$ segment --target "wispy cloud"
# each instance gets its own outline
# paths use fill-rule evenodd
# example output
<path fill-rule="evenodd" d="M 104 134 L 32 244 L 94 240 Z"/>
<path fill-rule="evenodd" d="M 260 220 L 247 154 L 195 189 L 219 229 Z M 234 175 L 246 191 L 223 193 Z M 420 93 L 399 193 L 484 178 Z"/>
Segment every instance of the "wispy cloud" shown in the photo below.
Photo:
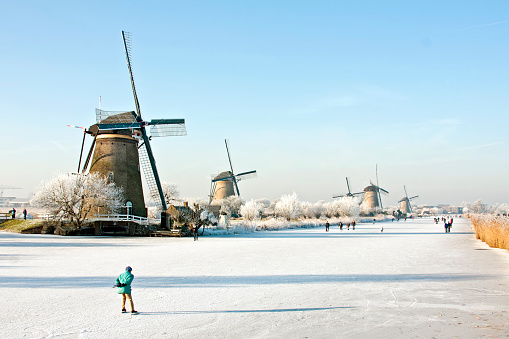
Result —
<path fill-rule="evenodd" d="M 375 86 L 364 85 L 354 89 L 349 90 L 348 92 L 335 95 L 325 96 L 317 100 L 311 107 L 326 108 L 359 106 L 370 102 L 383 100 L 396 101 L 401 101 L 407 99 L 401 93 L 391 90 Z"/>
<path fill-rule="evenodd" d="M 504 144 L 504 142 L 496 142 L 492 143 L 484 144 L 469 146 L 457 149 L 454 152 L 464 151 L 473 150 L 481 148 L 490 147 L 498 145 Z"/>
<path fill-rule="evenodd" d="M 503 21 L 490 23 L 477 25 L 466 27 L 455 29 L 451 30 L 454 31 L 459 31 L 472 29 L 484 27 L 498 25 L 502 24 L 509 23 L 509 20 L 505 20 Z"/>
<path fill-rule="evenodd" d="M 67 152 L 67 151 L 66 147 L 65 147 L 59 143 L 54 140 L 51 140 L 51 143 L 55 145 L 55 146 L 65 152 Z"/>

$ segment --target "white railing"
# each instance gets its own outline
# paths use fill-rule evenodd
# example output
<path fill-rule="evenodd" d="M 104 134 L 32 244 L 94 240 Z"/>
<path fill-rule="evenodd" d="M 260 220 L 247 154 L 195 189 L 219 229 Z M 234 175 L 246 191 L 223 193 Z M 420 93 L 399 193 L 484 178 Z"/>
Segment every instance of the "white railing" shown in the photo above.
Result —
<path fill-rule="evenodd" d="M 132 221 L 137 223 L 141 225 L 149 225 L 149 218 L 132 215 L 124 214 L 100 214 L 95 216 L 94 220 L 113 221 Z"/>

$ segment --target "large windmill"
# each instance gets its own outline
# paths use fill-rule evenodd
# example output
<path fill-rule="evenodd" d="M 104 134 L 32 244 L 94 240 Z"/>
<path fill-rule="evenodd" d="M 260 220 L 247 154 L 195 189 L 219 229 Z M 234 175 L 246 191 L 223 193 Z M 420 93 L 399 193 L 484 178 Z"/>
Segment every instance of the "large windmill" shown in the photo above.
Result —
<path fill-rule="evenodd" d="M 149 121 L 143 121 L 134 81 L 131 64 L 131 37 L 130 33 L 122 31 L 122 35 L 135 105 L 135 111 L 106 111 L 96 108 L 96 116 L 97 122 L 85 131 L 94 137 L 91 147 L 82 170 L 85 173 L 90 163 L 89 172 L 98 172 L 124 189 L 124 195 L 126 199 L 126 206 L 130 208 L 130 213 L 141 216 L 147 216 L 143 193 L 140 168 L 143 170 L 151 198 L 157 205 L 161 212 L 167 209 L 154 157 L 150 143 L 151 137 L 181 136 L 186 135 L 185 119 L 157 119 Z M 147 125 L 151 127 L 150 138 L 146 130 Z M 83 144 L 81 152 L 83 153 Z"/>
<path fill-rule="evenodd" d="M 401 212 L 406 214 L 411 213 L 413 212 L 412 207 L 410 201 L 416 198 L 418 198 L 418 196 L 408 197 L 407 191 L 405 185 L 403 185 L 405 193 L 405 197 L 398 201 L 400 204 L 400 210 Z"/>
<path fill-rule="evenodd" d="M 227 140 L 225 140 L 226 149 L 230 167 L 230 171 L 226 171 L 222 172 L 213 178 L 211 182 L 210 199 L 212 205 L 220 204 L 221 200 L 230 196 L 234 196 L 235 195 L 240 196 L 240 192 L 238 186 L 238 182 L 242 180 L 248 179 L 256 176 L 256 170 L 234 174 Z"/>
<path fill-rule="evenodd" d="M 360 192 L 352 193 L 351 192 L 349 184 L 349 180 L 347 176 L 346 178 L 346 181 L 347 185 L 348 193 L 341 195 L 334 195 L 333 198 L 350 197 L 355 197 L 355 196 L 364 194 L 364 192 Z"/>
<path fill-rule="evenodd" d="M 382 199 L 381 198 L 381 194 L 389 194 L 388 191 L 380 187 L 378 182 L 378 178 L 377 165 L 376 167 L 376 181 L 377 181 L 376 185 L 370 181 L 370 185 L 363 189 L 365 193 L 363 202 L 368 208 L 373 209 L 379 207 L 383 209 Z"/>

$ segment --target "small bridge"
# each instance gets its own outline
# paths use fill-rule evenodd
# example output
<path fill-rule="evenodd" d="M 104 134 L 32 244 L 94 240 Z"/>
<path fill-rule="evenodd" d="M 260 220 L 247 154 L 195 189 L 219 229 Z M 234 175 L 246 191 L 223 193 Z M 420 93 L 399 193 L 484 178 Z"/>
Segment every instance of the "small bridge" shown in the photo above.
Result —
<path fill-rule="evenodd" d="M 149 218 L 138 216 L 127 214 L 100 214 L 91 220 L 98 221 L 104 221 L 121 222 L 125 222 L 127 221 L 136 223 L 140 225 L 150 225 Z"/>

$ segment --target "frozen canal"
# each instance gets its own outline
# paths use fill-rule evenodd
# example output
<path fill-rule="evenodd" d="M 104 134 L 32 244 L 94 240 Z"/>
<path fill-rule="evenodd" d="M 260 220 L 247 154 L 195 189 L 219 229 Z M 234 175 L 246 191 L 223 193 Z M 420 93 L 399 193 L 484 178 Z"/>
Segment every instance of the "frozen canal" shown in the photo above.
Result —
<path fill-rule="evenodd" d="M 346 338 L 453 338 L 508 337 L 509 330 L 509 254 L 502 250 L 492 249 L 475 239 L 468 220 L 455 219 L 451 234 L 443 233 L 443 224 L 435 225 L 431 218 L 412 221 L 388 222 L 377 224 L 359 224 L 355 231 L 340 232 L 336 224 L 327 234 L 323 228 L 262 232 L 238 236 L 204 237 L 197 242 L 190 238 L 124 238 L 23 235 L 0 232 L 0 254 L 1 338 Z M 111 286 L 127 264 L 134 268 L 133 297 L 139 315 L 121 314 L 121 298 Z"/>

